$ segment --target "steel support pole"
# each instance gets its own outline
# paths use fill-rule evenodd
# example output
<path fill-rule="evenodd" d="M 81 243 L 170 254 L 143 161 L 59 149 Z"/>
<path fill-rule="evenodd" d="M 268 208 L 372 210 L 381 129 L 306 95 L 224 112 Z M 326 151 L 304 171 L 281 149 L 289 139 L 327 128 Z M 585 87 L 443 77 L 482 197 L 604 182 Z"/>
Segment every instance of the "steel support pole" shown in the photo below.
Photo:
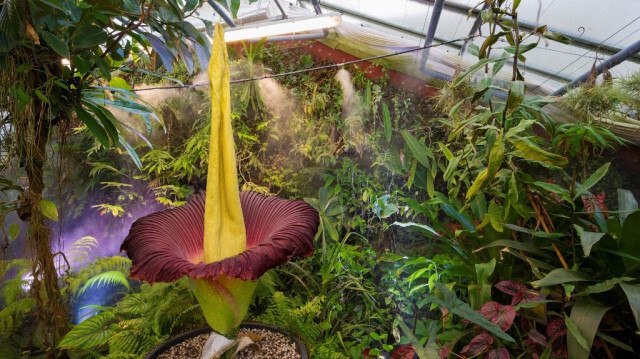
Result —
<path fill-rule="evenodd" d="M 322 12 L 322 11 L 319 4 L 320 2 L 320 0 L 311 0 L 311 2 L 313 6 L 314 10 L 316 13 L 317 14 L 321 14 Z"/>
<path fill-rule="evenodd" d="M 469 36 L 472 36 L 476 34 L 480 28 L 483 22 L 482 19 L 482 11 L 486 10 L 491 6 L 489 2 L 485 2 L 480 13 L 481 14 L 478 14 L 474 23 L 469 33 Z M 469 43 L 472 39 L 467 39 L 462 46 L 459 53 L 459 56 L 461 56 L 465 53 Z"/>
<path fill-rule="evenodd" d="M 445 0 L 436 0 L 433 6 L 433 10 L 429 24 L 428 30 L 426 35 L 424 47 L 429 46 L 432 44 L 444 5 Z M 425 48 L 422 52 L 420 68 L 424 71 L 427 60 L 429 55 L 430 48 Z"/>
<path fill-rule="evenodd" d="M 278 0 L 274 0 L 283 17 L 283 19 L 287 19 L 288 17 L 286 13 L 282 7 Z"/>
<path fill-rule="evenodd" d="M 638 41 L 605 60 L 595 68 L 596 76 L 616 66 L 639 53 L 640 53 L 640 39 Z M 562 96 L 569 90 L 579 84 L 586 81 L 592 73 L 592 71 L 588 71 L 561 88 L 555 91 L 550 95 L 555 96 Z"/>
<path fill-rule="evenodd" d="M 217 2 L 213 0 L 207 0 L 208 3 L 213 9 L 225 22 L 230 27 L 236 27 L 236 24 L 234 23 L 232 18 L 221 5 Z"/>

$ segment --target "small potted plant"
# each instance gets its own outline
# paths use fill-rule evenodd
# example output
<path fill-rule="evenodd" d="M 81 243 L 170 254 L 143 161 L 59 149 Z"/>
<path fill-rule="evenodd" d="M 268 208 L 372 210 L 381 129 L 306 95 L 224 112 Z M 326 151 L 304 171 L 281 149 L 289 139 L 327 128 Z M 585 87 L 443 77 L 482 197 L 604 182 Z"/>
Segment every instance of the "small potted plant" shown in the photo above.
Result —
<path fill-rule="evenodd" d="M 208 70 L 212 105 L 210 150 L 206 193 L 196 194 L 183 206 L 151 214 L 135 221 L 121 247 L 133 261 L 129 277 L 151 283 L 175 281 L 185 276 L 191 278 L 193 291 L 211 328 L 220 335 L 212 334 L 205 346 L 205 353 L 215 346 L 217 354 L 227 356 L 236 342 L 236 333 L 247 312 L 257 279 L 271 268 L 285 263 L 295 257 L 304 257 L 313 254 L 313 239 L 318 229 L 319 219 L 317 211 L 303 201 L 292 201 L 239 190 L 230 112 L 230 78 L 227 53 L 222 27 L 217 23 Z"/>

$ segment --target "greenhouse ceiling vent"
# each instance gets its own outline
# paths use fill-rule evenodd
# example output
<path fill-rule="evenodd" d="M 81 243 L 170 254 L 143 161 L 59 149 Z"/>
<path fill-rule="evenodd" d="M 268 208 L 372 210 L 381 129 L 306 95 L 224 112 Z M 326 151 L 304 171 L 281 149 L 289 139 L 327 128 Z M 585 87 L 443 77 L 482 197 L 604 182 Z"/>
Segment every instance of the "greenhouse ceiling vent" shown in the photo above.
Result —
<path fill-rule="evenodd" d="M 306 17 L 292 18 L 282 20 L 257 23 L 240 27 L 236 27 L 228 30 L 225 34 L 225 42 L 231 42 L 255 39 L 267 38 L 275 36 L 290 34 L 297 34 L 303 32 L 333 28 L 341 23 L 341 14 L 330 14 L 314 15 Z"/>
<path fill-rule="evenodd" d="M 297 7 L 287 14 L 277 0 L 275 2 L 279 10 L 278 15 L 271 15 L 269 9 L 270 1 L 264 0 L 253 4 L 255 8 L 245 10 L 242 14 L 238 14 L 237 22 L 233 21 L 227 12 L 213 1 L 208 1 L 213 8 L 230 27 L 225 33 L 225 39 L 227 43 L 246 40 L 255 41 L 265 38 L 269 41 L 286 41 L 309 40 L 327 37 L 327 29 L 334 28 L 342 22 L 342 15 L 338 13 L 330 13 L 324 14 Z"/>

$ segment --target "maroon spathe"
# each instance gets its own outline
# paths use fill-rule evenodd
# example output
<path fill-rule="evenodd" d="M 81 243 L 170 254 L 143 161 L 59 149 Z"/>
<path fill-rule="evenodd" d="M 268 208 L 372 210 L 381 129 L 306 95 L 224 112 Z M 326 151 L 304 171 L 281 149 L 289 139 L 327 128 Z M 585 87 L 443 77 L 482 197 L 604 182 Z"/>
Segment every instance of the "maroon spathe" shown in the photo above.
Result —
<path fill-rule="evenodd" d="M 141 218 L 134 222 L 128 235 L 121 246 L 121 251 L 126 251 L 133 262 L 129 277 L 151 283 L 158 282 L 172 282 L 184 277 L 214 279 L 223 274 L 230 278 L 239 278 L 245 280 L 256 280 L 271 268 L 285 263 L 295 257 L 305 257 L 311 255 L 314 249 L 313 240 L 319 225 L 319 217 L 317 211 L 303 201 L 296 201 L 267 196 L 254 192 L 241 192 L 240 197 L 247 237 L 246 250 L 238 255 L 208 264 L 203 263 L 203 246 L 205 194 L 200 193 L 191 197 L 188 203 L 180 207 L 154 213 Z"/>

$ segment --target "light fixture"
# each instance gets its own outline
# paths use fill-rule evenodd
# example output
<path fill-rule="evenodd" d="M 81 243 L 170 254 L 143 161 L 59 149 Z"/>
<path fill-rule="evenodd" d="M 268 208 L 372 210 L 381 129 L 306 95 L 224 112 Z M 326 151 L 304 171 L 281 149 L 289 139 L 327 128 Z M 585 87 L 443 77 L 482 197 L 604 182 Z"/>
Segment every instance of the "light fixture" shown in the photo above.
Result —
<path fill-rule="evenodd" d="M 341 15 L 336 13 L 326 14 L 295 18 L 291 18 L 284 20 L 258 23 L 235 28 L 230 28 L 225 31 L 225 43 L 234 42 L 243 40 L 258 39 L 268 37 L 309 31 L 330 28 L 334 27 L 340 24 L 342 20 Z"/>

